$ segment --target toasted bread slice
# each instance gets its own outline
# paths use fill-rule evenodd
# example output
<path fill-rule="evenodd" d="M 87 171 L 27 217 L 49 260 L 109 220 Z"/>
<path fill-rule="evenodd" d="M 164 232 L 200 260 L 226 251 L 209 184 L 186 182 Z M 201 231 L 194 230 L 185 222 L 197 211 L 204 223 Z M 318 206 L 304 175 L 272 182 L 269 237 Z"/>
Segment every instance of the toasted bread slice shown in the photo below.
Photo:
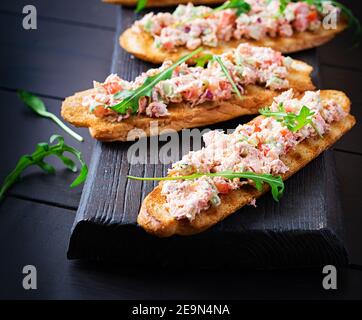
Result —
<path fill-rule="evenodd" d="M 186 4 L 190 2 L 197 5 L 210 5 L 215 4 L 222 3 L 225 1 L 223 0 L 148 0 L 147 2 L 147 6 L 145 7 L 160 7 L 177 5 L 182 4 Z M 103 0 L 103 2 L 115 4 L 118 4 L 126 6 L 134 6 L 137 4 L 137 0 Z"/>
<path fill-rule="evenodd" d="M 138 224 L 150 233 L 162 237 L 168 237 L 176 234 L 181 235 L 192 235 L 204 231 L 227 217 L 249 203 L 254 199 L 259 197 L 270 189 L 266 185 L 261 193 L 251 186 L 247 185 L 242 188 L 220 196 L 222 202 L 219 206 L 211 208 L 198 214 L 193 221 L 183 220 L 176 220 L 162 207 L 165 202 L 165 197 L 161 195 L 162 181 L 143 201 L 138 218 Z M 352 115 L 348 114 L 344 119 L 331 125 L 331 129 L 323 138 L 317 137 L 310 138 L 302 142 L 280 159 L 289 167 L 289 171 L 281 176 L 285 180 L 308 164 L 312 160 L 332 145 L 343 135 L 353 127 L 356 121 Z M 340 104 L 346 112 L 350 112 L 350 101 L 344 93 L 332 90 L 321 91 L 321 99 L 332 99 Z"/>
<path fill-rule="evenodd" d="M 227 52 L 235 48 L 241 43 L 248 43 L 256 46 L 269 47 L 284 53 L 291 53 L 319 46 L 331 40 L 337 34 L 343 31 L 348 25 L 346 21 L 341 21 L 338 25 L 336 29 L 325 29 L 321 27 L 317 30 L 313 32 L 308 31 L 304 32 L 296 33 L 291 37 L 266 38 L 259 41 L 243 39 L 244 40 L 234 40 L 226 42 L 220 42 L 218 46 L 214 48 L 205 46 L 203 51 L 198 55 L 211 54 L 219 54 Z M 120 44 L 126 51 L 140 59 L 154 63 L 160 64 L 165 60 L 177 61 L 181 57 L 191 52 L 191 51 L 184 47 L 180 47 L 176 52 L 168 52 L 154 46 L 154 38 L 146 32 L 138 33 L 129 28 L 120 37 Z M 196 55 L 193 59 L 197 58 Z"/>
<path fill-rule="evenodd" d="M 191 108 L 190 106 L 184 103 L 172 104 L 168 106 L 169 114 L 168 116 L 157 118 L 152 118 L 142 115 L 135 115 L 120 122 L 110 122 L 109 120 L 98 118 L 89 112 L 88 108 L 82 106 L 82 100 L 85 95 L 91 94 L 93 89 L 77 93 L 70 97 L 66 98 L 62 105 L 61 115 L 64 119 L 74 125 L 80 127 L 88 127 L 93 138 L 102 141 L 131 141 L 139 138 L 140 133 L 144 133 L 148 136 L 157 135 L 171 131 L 179 131 L 183 129 L 204 126 L 232 119 L 239 116 L 257 113 L 260 107 L 270 104 L 275 96 L 279 95 L 280 91 L 266 89 L 260 86 L 250 85 L 245 88 L 246 90 L 243 100 L 234 97 L 230 100 L 217 103 L 205 103 Z M 313 69 L 311 66 L 301 61 L 293 60 L 288 79 L 291 87 L 296 91 L 302 92 L 315 89 L 310 76 Z M 157 122 L 158 126 L 158 131 L 152 130 L 151 123 Z"/>

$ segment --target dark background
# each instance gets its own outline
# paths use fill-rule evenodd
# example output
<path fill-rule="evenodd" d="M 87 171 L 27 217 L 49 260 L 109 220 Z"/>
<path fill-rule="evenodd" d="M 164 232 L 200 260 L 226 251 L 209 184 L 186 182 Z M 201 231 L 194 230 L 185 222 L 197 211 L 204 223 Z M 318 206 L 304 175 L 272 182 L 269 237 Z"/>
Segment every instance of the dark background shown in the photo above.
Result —
<path fill-rule="evenodd" d="M 59 169 L 55 177 L 39 173 L 38 169 L 29 169 L 22 182 L 15 186 L 0 206 L 0 298 L 95 299 L 111 298 L 120 299 L 152 298 L 173 299 L 201 298 L 206 299 L 255 299 L 259 298 L 350 299 L 362 298 L 362 196 L 360 191 L 362 150 L 361 138 L 362 128 L 359 124 L 333 148 L 338 173 L 346 232 L 346 246 L 350 254 L 351 267 L 339 271 L 339 289 L 334 292 L 322 290 L 322 270 L 258 271 L 216 271 L 188 270 L 174 272 L 170 270 L 128 270 L 115 266 L 67 260 L 66 255 L 70 232 L 83 187 L 72 190 L 68 188 L 74 176 L 66 171 L 55 161 Z M 85 143 L 77 143 L 49 120 L 40 118 L 31 113 L 18 99 L 15 89 L 22 88 L 35 93 L 44 99 L 50 111 L 59 114 L 61 102 L 65 97 L 91 86 L 93 79 L 102 80 L 109 74 L 114 43 L 117 6 L 104 4 L 99 0 L 36 0 L 30 1 L 38 10 L 38 29 L 27 31 L 22 28 L 22 8 L 30 2 L 22 1 L 2 0 L 0 4 L 0 148 L 0 182 L 4 179 L 22 154 L 32 152 L 39 141 L 47 141 L 53 133 L 62 134 L 68 143 L 80 149 L 89 163 L 93 142 L 85 129 L 76 130 L 86 138 Z M 346 32 L 330 43 L 317 50 L 320 63 L 322 88 L 343 90 L 349 95 L 353 103 L 353 115 L 362 120 L 362 65 L 361 61 L 362 47 L 351 50 L 351 32 Z M 26 291 L 22 288 L 22 267 L 29 264 L 36 265 L 38 272 L 38 290 Z M 344 1 L 361 18 L 361 1 Z"/>

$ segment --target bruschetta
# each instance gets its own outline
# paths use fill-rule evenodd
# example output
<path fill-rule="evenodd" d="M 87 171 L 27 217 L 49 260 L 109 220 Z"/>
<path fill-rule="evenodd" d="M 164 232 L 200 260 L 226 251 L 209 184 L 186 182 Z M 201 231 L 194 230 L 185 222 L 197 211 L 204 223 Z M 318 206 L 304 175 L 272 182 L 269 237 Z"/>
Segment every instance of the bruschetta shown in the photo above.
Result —
<path fill-rule="evenodd" d="M 218 131 L 210 131 L 203 136 L 205 144 L 204 148 L 186 155 L 169 170 L 168 179 L 177 179 L 162 181 L 144 200 L 138 216 L 138 224 L 148 232 L 160 237 L 168 237 L 174 235 L 191 235 L 204 231 L 248 204 L 255 204 L 255 200 L 270 189 L 268 185 L 272 186 L 273 197 L 278 200 L 284 187 L 283 181 L 305 166 L 312 160 L 329 147 L 354 126 L 356 120 L 350 113 L 350 101 L 344 93 L 332 90 L 309 92 L 294 97 L 293 91 L 289 90 L 276 97 L 270 108 L 262 110 L 262 114 L 247 124 L 239 125 L 233 133 L 228 135 Z M 264 179 L 265 184 L 260 183 Z"/>
<path fill-rule="evenodd" d="M 194 3 L 195 4 L 203 5 L 208 4 L 206 5 L 218 4 L 224 2 L 224 0 L 191 0 L 193 1 L 187 0 L 147 0 L 145 7 L 160 7 L 171 6 L 181 4 L 186 4 L 190 2 Z M 103 2 L 122 5 L 127 6 L 133 6 L 137 5 L 138 1 L 136 0 L 103 0 Z"/>
<path fill-rule="evenodd" d="M 195 6 L 191 3 L 178 6 L 174 13 L 148 13 L 142 19 L 137 21 L 120 36 L 120 44 L 126 51 L 139 58 L 147 61 L 159 64 L 167 59 L 174 61 L 198 47 L 204 47 L 203 53 L 218 54 L 226 52 L 236 47 L 241 43 L 246 42 L 257 46 L 270 47 L 283 53 L 290 53 L 319 46 L 327 42 L 346 28 L 348 24 L 345 19 L 340 13 L 340 9 L 327 1 L 321 2 L 319 6 L 311 5 L 304 1 L 295 2 L 287 1 L 287 5 L 283 7 L 279 0 L 247 0 L 245 1 L 233 1 L 239 3 L 240 7 L 234 6 L 227 7 L 228 2 L 215 9 L 204 6 Z"/>
<path fill-rule="evenodd" d="M 284 57 L 281 53 L 268 48 L 256 47 L 246 44 L 242 44 L 236 49 L 220 56 L 214 56 L 212 60 L 208 62 L 206 68 L 200 66 L 192 67 L 181 61 L 173 65 L 171 61 L 165 61 L 161 67 L 156 69 L 151 69 L 137 77 L 133 82 L 126 81 L 113 74 L 108 77 L 104 83 L 94 82 L 94 88 L 89 90 L 77 93 L 73 96 L 69 97 L 63 102 L 61 114 L 65 120 L 76 126 L 88 127 L 93 138 L 103 141 L 131 141 L 143 136 L 157 135 L 165 132 L 208 125 L 228 120 L 245 114 L 256 114 L 260 105 L 266 105 L 272 102 L 272 99 L 283 91 L 292 88 L 300 92 L 314 89 L 310 75 L 312 71 L 312 67 L 303 62 Z M 157 120 L 158 130 L 153 132 L 151 124 Z M 191 55 L 190 55 L 183 58 L 185 62 Z"/>

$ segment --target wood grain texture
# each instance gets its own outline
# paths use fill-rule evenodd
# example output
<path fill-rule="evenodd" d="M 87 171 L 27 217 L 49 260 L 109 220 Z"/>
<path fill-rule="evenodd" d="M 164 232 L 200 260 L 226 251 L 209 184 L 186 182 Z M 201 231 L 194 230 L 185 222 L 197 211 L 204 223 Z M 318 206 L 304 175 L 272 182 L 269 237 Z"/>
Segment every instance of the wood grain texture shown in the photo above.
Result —
<path fill-rule="evenodd" d="M 361 212 L 362 204 L 362 198 L 360 195 L 360 188 L 359 183 L 362 178 L 362 170 L 355 169 L 361 167 L 362 158 L 360 155 L 345 153 L 346 152 L 335 151 L 336 168 L 340 183 L 340 196 L 342 199 L 342 206 L 346 231 L 346 245 L 350 258 L 350 263 L 362 266 L 362 243 L 361 239 L 362 221 L 362 216 Z"/>
<path fill-rule="evenodd" d="M 79 90 L 91 86 L 93 79 L 103 79 L 107 76 L 112 55 L 114 31 L 99 29 L 93 29 L 83 26 L 59 23 L 55 20 L 38 18 L 38 30 L 23 30 L 21 16 L 5 14 L 0 12 L 0 28 L 9 31 L 0 33 L 0 87 L 15 89 L 19 88 L 54 97 L 63 98 Z"/>
<path fill-rule="evenodd" d="M 97 28 L 115 29 L 115 24 L 116 12 L 112 6 L 108 6 L 101 3 L 100 0 L 78 0 L 74 1 L 64 0 L 60 1 L 38 0 L 32 0 L 30 4 L 28 0 L 2 0 L 0 4 L 0 11 L 9 13 L 10 14 L 14 14 L 21 15 L 23 7 L 29 4 L 34 5 L 37 9 L 38 16 L 41 17 L 68 24 L 86 25 L 91 28 Z"/>
<path fill-rule="evenodd" d="M 126 154 L 130 143 L 115 143 L 111 144 L 96 142 L 93 152 L 89 176 L 83 192 L 80 205 L 73 228 L 68 253 L 68 258 L 105 259 L 122 259 L 123 263 L 162 266 L 174 266 L 197 265 L 208 268 L 219 267 L 279 268 L 322 265 L 328 263 L 339 265 L 346 265 L 348 258 L 342 243 L 343 231 L 335 180 L 333 160 L 330 152 L 325 153 L 296 175 L 286 182 L 286 192 L 280 204 L 276 204 L 269 194 L 259 200 L 257 209 L 250 207 L 244 208 L 238 212 L 204 233 L 188 237 L 172 237 L 168 239 L 159 239 L 149 235 L 136 225 L 136 219 L 142 199 L 154 186 L 156 182 L 143 182 L 127 180 L 125 175 L 144 176 L 159 176 L 166 173 L 167 165 L 129 165 Z M 116 44 L 113 59 L 112 71 L 127 79 L 131 79 L 141 71 L 147 70 L 149 65 L 132 58 Z M 119 8 L 118 33 L 134 19 L 133 13 Z M 302 58 L 313 65 L 318 75 L 318 67 L 315 50 L 298 54 L 298 58 Z M 220 129 L 234 128 L 238 123 L 247 122 L 247 118 L 240 118 L 211 127 Z M 318 84 L 318 79 L 313 80 Z"/>
<path fill-rule="evenodd" d="M 193 268 L 178 270 L 159 268 L 125 268 L 122 263 L 92 263 L 88 261 L 69 261 L 65 258 L 69 233 L 74 217 L 73 211 L 62 209 L 22 200 L 7 198 L 0 205 L 0 253 L 2 262 L 0 276 L 0 299 L 135 299 L 233 299 L 362 299 L 362 272 L 345 268 L 338 270 L 339 284 L 338 290 L 324 290 L 321 285 L 322 274 L 320 269 L 271 271 L 228 270 L 227 272 L 200 270 Z M 22 286 L 23 275 L 22 268 L 29 264 L 36 266 L 38 273 L 38 290 L 24 290 Z"/>

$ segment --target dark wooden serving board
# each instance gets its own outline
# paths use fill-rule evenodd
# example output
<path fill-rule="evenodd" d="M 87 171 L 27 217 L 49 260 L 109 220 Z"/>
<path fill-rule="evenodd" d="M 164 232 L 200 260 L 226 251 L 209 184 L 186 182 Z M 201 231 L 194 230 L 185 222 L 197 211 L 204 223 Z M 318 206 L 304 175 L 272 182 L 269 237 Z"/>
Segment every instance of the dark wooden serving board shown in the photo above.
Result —
<path fill-rule="evenodd" d="M 119 260 L 124 265 L 142 265 L 184 267 L 190 265 L 209 268 L 223 267 L 268 268 L 310 267 L 330 264 L 341 266 L 348 264 L 348 257 L 343 245 L 343 232 L 340 205 L 335 177 L 333 156 L 330 152 L 326 152 L 301 171 L 286 182 L 286 192 L 280 203 L 275 203 L 269 194 L 257 201 L 257 208 L 247 206 L 209 230 L 198 235 L 187 237 L 176 237 L 161 239 L 148 235 L 137 225 L 136 220 L 142 200 L 152 190 L 156 183 L 127 180 L 126 175 L 145 176 L 164 176 L 168 166 L 160 164 L 156 165 L 129 165 L 127 158 L 127 151 L 131 143 L 104 143 L 96 142 L 94 148 L 88 176 L 72 231 L 67 257 L 74 259 Z M 126 79 L 133 79 L 143 71 L 148 69 L 150 65 L 132 57 L 118 46 L 118 35 L 138 17 L 131 10 L 119 8 L 112 68 L 111 72 L 116 73 Z M 293 56 L 314 65 L 314 82 L 318 85 L 318 66 L 316 50 L 309 50 Z M 233 128 L 249 119 L 244 117 L 210 127 L 224 129 Z"/>

